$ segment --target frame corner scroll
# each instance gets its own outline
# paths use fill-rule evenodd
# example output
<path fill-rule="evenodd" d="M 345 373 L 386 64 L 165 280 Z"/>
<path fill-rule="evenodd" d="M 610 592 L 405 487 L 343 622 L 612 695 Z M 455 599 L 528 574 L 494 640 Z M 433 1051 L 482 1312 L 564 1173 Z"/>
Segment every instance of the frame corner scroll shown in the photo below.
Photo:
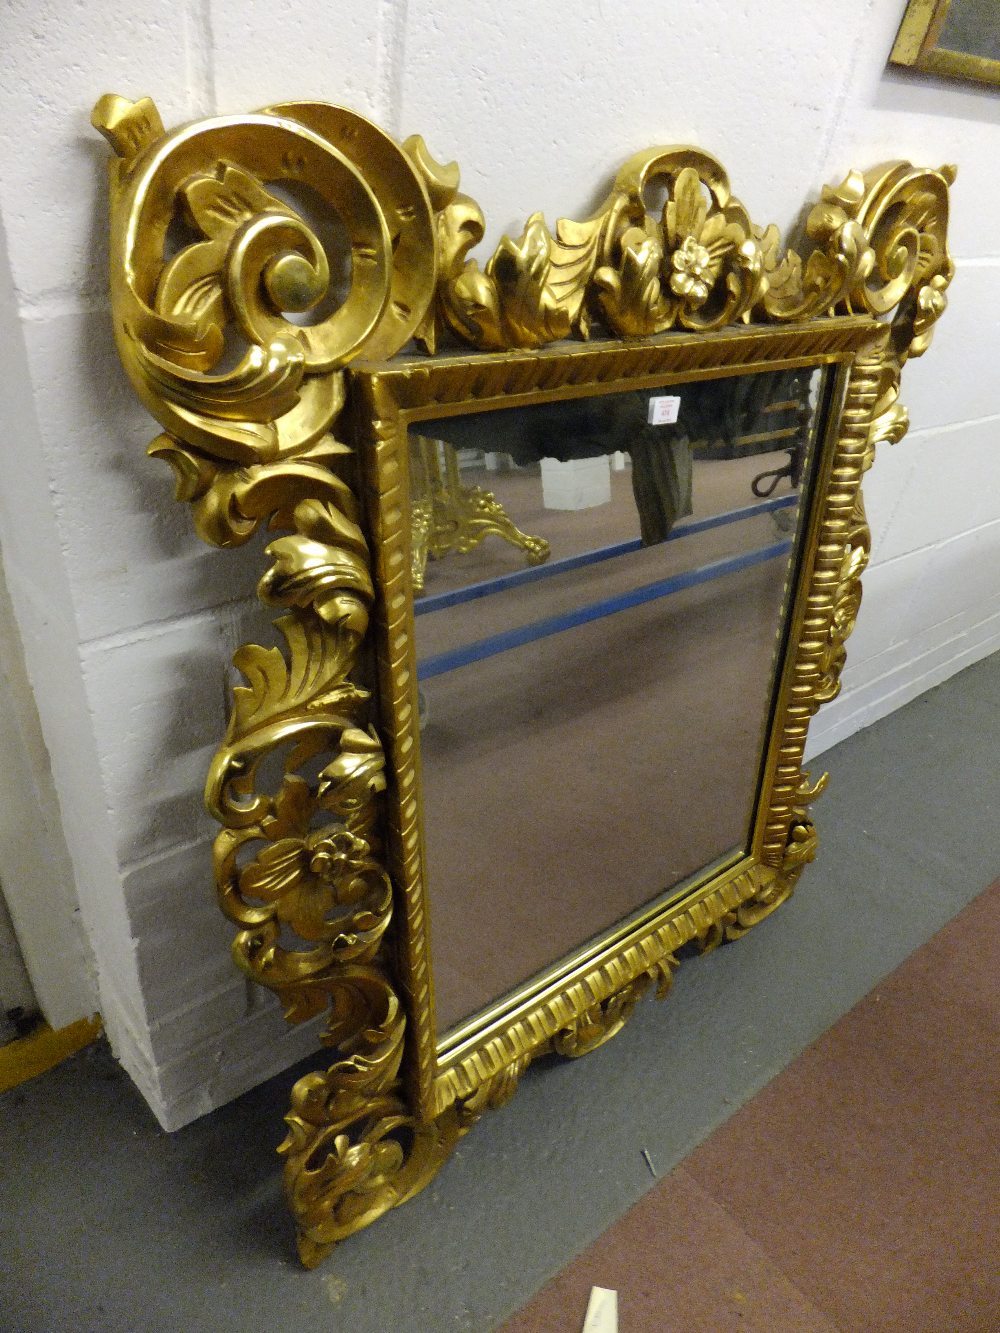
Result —
<path fill-rule="evenodd" d="M 162 428 L 148 451 L 171 464 L 200 538 L 219 547 L 241 546 L 262 528 L 273 532 L 257 594 L 274 611 L 284 649 L 245 644 L 233 659 L 245 682 L 234 688 L 229 726 L 207 776 L 206 803 L 220 824 L 213 862 L 220 907 L 236 928 L 232 954 L 245 975 L 278 993 L 293 1023 L 327 1013 L 322 1041 L 335 1051 L 328 1069 L 301 1077 L 293 1090 L 284 1153 L 286 1191 L 305 1264 L 423 1187 L 481 1111 L 504 1100 L 539 1049 L 582 1054 L 618 1030 L 649 983 L 667 990 L 680 942 L 738 937 L 787 897 L 816 846 L 808 805 L 821 789 L 801 769 L 808 718 L 837 692 L 870 542 L 858 485 L 879 441 L 900 439 L 907 422 L 897 397 L 903 363 L 926 349 L 953 273 L 945 242 L 951 168 L 929 171 L 893 162 L 827 190 L 809 215 L 801 253 L 751 221 L 717 159 L 690 147 L 654 148 L 623 164 L 604 203 L 585 221 L 529 219 L 519 239 L 504 238 L 482 270 L 469 253 L 485 232 L 482 211 L 459 190 L 458 168 L 436 164 L 419 136 L 400 144 L 350 110 L 316 102 L 287 102 L 251 115 L 220 117 L 165 131 L 153 101 L 106 95 L 95 106 L 94 123 L 111 143 L 111 290 L 117 348 L 138 395 Z M 412 963 L 396 936 L 387 802 L 401 800 L 386 762 L 366 634 L 379 597 L 405 595 L 409 565 L 390 569 L 370 549 L 347 401 L 347 368 L 355 358 L 386 362 L 413 339 L 431 354 L 451 341 L 508 355 L 563 340 L 642 339 L 674 330 L 685 336 L 861 315 L 871 319 L 871 346 L 851 369 L 817 550 L 809 623 L 791 649 L 791 672 L 775 734 L 759 872 L 753 886 L 695 917 L 615 993 L 580 1007 L 553 1036 L 511 1049 L 494 1072 L 429 1114 L 419 1109 L 407 1070 L 413 1000 Z M 351 271 L 344 287 L 304 204 L 304 185 L 322 215 L 340 219 Z M 666 187 L 663 214 L 652 216 L 645 201 L 653 183 Z M 416 1026 L 430 1023 L 427 977 Z"/>

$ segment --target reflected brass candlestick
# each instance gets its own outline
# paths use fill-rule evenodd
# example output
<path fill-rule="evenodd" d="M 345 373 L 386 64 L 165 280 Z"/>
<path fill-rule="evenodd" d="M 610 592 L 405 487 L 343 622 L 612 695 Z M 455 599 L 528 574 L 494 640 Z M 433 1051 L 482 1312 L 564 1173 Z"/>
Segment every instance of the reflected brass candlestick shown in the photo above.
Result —
<path fill-rule="evenodd" d="M 525 552 L 529 566 L 541 565 L 550 557 L 550 545 L 545 539 L 527 535 L 517 527 L 493 493 L 476 486 L 466 486 L 461 482 L 456 449 L 446 442 L 413 435 L 411 452 L 411 519 L 413 534 L 412 578 L 415 593 L 423 592 L 427 559 L 440 559 L 451 553 L 468 553 L 492 534 Z"/>

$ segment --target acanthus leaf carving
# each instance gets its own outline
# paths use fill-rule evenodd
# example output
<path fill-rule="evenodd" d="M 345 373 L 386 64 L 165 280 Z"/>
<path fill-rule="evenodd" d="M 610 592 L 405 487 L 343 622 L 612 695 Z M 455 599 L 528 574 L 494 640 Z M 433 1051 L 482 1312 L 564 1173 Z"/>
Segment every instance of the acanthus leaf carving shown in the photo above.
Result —
<path fill-rule="evenodd" d="M 901 305 L 926 268 L 932 275 L 917 298 L 920 316 L 908 339 L 912 355 L 941 310 L 950 273 L 943 245 L 950 168 L 924 173 L 899 163 L 866 175 L 852 171 L 838 187 L 825 189 L 806 220 L 804 257 L 792 247 L 781 256 L 778 228 L 756 226 L 730 191 L 725 172 L 714 158 L 690 148 L 651 149 L 625 163 L 606 202 L 585 222 L 560 219 L 552 236 L 540 214 L 531 215 L 518 242 L 504 237 L 483 270 L 468 254 L 486 232 L 482 210 L 459 191 L 457 167 L 439 168 L 419 137 L 404 145 L 427 186 L 437 219 L 439 282 L 435 312 L 428 315 L 423 328 L 435 330 L 426 344 L 433 351 L 445 329 L 480 348 L 532 347 L 567 337 L 590 338 L 600 323 L 620 336 L 645 336 L 676 325 L 704 331 L 740 322 L 802 320 L 839 312 L 866 311 L 880 316 Z M 657 181 L 669 192 L 659 222 L 646 212 L 642 191 Z"/>
<path fill-rule="evenodd" d="M 471 1122 L 454 1106 L 431 1122 L 414 1116 L 399 1078 L 405 1025 L 398 1001 L 382 975 L 370 969 L 343 968 L 337 980 L 340 1017 L 341 1058 L 327 1069 L 300 1078 L 293 1089 L 287 1136 L 278 1151 L 285 1157 L 285 1194 L 297 1222 L 299 1255 L 306 1267 L 314 1267 L 336 1243 L 418 1192 L 434 1175 Z"/>

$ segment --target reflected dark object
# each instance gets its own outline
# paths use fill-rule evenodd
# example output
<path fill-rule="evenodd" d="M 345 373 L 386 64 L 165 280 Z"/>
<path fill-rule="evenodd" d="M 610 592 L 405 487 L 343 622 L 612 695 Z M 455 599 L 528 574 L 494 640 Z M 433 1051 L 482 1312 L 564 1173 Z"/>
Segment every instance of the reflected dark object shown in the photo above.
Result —
<path fill-rule="evenodd" d="M 520 467 L 546 458 L 566 462 L 623 453 L 631 458 L 633 489 L 643 543 L 651 545 L 666 539 L 677 520 L 691 513 L 691 458 L 730 458 L 774 451 L 776 439 L 794 439 L 790 449 L 799 453 L 804 419 L 806 377 L 801 370 L 701 381 L 684 385 L 677 422 L 653 426 L 649 421 L 650 389 L 645 389 L 599 397 L 588 397 L 421 422 L 420 435 L 445 442 L 454 449 L 478 449 L 507 454 Z M 793 462 L 781 475 L 789 475 L 797 486 L 802 464 Z"/>

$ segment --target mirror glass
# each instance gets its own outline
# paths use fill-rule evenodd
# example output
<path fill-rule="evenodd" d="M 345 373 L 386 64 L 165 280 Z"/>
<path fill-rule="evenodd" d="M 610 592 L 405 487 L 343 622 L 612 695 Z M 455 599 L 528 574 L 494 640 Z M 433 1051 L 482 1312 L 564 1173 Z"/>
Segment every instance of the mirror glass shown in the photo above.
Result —
<path fill-rule="evenodd" d="M 954 0 L 945 13 L 937 44 L 945 49 L 992 60 L 1000 60 L 1000 15 L 993 0 Z"/>
<path fill-rule="evenodd" d="M 824 394 L 822 371 L 811 368 L 757 373 L 520 406 L 413 424 L 409 437 L 425 850 L 438 1031 L 446 1032 L 649 904 L 747 848 L 786 601 Z"/>

